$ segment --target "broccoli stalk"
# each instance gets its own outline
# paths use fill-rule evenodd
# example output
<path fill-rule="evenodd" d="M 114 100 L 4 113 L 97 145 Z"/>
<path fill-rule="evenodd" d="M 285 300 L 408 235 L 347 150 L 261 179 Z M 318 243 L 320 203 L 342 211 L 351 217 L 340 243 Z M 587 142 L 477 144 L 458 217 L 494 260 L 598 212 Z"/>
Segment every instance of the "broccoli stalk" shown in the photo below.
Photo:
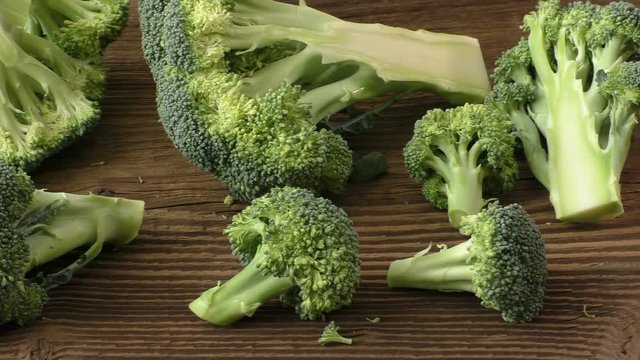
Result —
<path fill-rule="evenodd" d="M 267 301 L 278 297 L 296 285 L 289 277 L 277 277 L 270 275 L 264 275 L 260 267 L 266 255 L 263 250 L 259 249 L 250 263 L 232 278 L 223 284 L 205 291 L 189 305 L 190 310 L 200 318 L 217 325 L 225 326 L 233 323 L 246 316 L 251 317 L 260 306 Z"/>
<path fill-rule="evenodd" d="M 557 219 L 574 222 L 591 222 L 613 218 L 624 212 L 620 192 L 620 176 L 628 153 L 633 130 L 638 121 L 636 113 L 640 108 L 640 80 L 637 75 L 639 64 L 630 60 L 640 52 L 640 34 L 637 27 L 640 22 L 640 10 L 627 2 L 614 2 L 605 6 L 576 2 L 565 8 L 557 0 L 541 1 L 537 11 L 526 16 L 524 22 L 530 35 L 500 57 L 495 71 L 496 85 L 489 99 L 511 116 L 532 172 L 549 191 Z"/>
<path fill-rule="evenodd" d="M 204 292 L 189 305 L 191 311 L 204 320 L 220 326 L 230 325 L 245 316 L 252 316 L 259 307 L 268 300 L 280 297 L 285 304 L 294 306 L 301 319 L 313 320 L 350 303 L 359 279 L 360 265 L 357 253 L 357 236 L 347 215 L 328 201 L 317 197 L 311 191 L 290 187 L 273 189 L 265 195 L 254 200 L 251 205 L 234 217 L 232 222 L 225 231 L 232 245 L 233 252 L 238 255 L 245 267 L 231 279 Z"/>
<path fill-rule="evenodd" d="M 542 308 L 543 304 L 546 275 L 546 263 L 544 241 L 536 225 L 523 208 L 516 204 L 503 207 L 496 203 L 492 203 L 478 214 L 463 217 L 460 232 L 470 237 L 467 241 L 450 248 L 446 248 L 435 254 L 429 254 L 430 247 L 409 258 L 395 261 L 390 265 L 387 277 L 389 287 L 400 287 L 446 291 L 464 291 L 471 292 L 481 299 L 483 306 L 500 311 L 504 320 L 511 322 L 526 322 L 536 317 Z"/>
<path fill-rule="evenodd" d="M 24 240 L 29 248 L 30 260 L 24 272 L 27 272 L 83 246 L 89 246 L 88 250 L 75 262 L 67 268 L 45 278 L 48 284 L 45 288 L 68 282 L 72 274 L 94 259 L 101 252 L 103 245 L 108 243 L 115 247 L 122 246 L 134 239 L 140 227 L 144 210 L 144 202 L 91 195 L 79 195 L 64 193 L 52 193 L 38 190 L 33 193 L 33 198 L 26 211 L 27 215 L 22 219 L 20 226 L 25 236 Z"/>
<path fill-rule="evenodd" d="M 488 92 L 489 86 L 484 63 L 477 40 L 472 38 L 422 30 L 416 31 L 379 24 L 362 24 L 345 21 L 307 6 L 303 2 L 298 5 L 287 4 L 269 0 L 238 0 L 230 12 L 232 17 L 221 38 L 222 45 L 232 51 L 245 52 L 273 45 L 283 41 L 306 44 L 302 51 L 269 64 L 256 71 L 243 84 L 244 92 L 253 98 L 285 83 L 311 82 L 315 75 L 324 74 L 327 65 L 349 62 L 344 78 L 310 90 L 300 99 L 302 103 L 312 103 L 312 117 L 319 120 L 359 101 L 401 89 L 426 89 L 441 93 L 452 102 L 461 103 L 466 101 L 481 102 Z M 201 12 L 192 12 L 195 26 L 210 29 L 221 25 L 212 22 L 199 0 L 184 1 L 186 7 L 193 7 Z M 210 6 L 215 7 L 222 6 L 214 2 Z"/>

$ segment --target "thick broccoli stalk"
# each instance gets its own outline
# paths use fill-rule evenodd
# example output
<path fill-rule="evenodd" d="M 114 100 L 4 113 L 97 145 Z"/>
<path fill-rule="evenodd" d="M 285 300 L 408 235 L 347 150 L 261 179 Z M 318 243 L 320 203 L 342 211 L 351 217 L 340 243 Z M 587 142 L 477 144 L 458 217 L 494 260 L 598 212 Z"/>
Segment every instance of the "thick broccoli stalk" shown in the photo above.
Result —
<path fill-rule="evenodd" d="M 495 103 L 511 116 L 533 173 L 547 188 L 558 219 L 573 222 L 591 222 L 613 218 L 624 212 L 620 194 L 620 177 L 628 151 L 632 132 L 637 122 L 638 99 L 624 95 L 638 93 L 640 82 L 632 75 L 637 64 L 628 62 L 640 49 L 640 9 L 626 2 L 614 2 L 604 6 L 576 2 L 565 8 L 557 0 L 540 2 L 537 12 L 525 16 L 524 24 L 530 35 L 499 59 L 495 73 L 496 87 L 488 101 Z"/>
<path fill-rule="evenodd" d="M 37 35 L 45 37 L 59 46 L 70 55 L 79 58 L 87 58 L 101 55 L 102 51 L 108 44 L 117 39 L 126 25 L 128 14 L 128 0 L 32 0 L 30 20 L 27 24 L 27 30 Z"/>
<path fill-rule="evenodd" d="M 449 291 L 463 291 L 472 292 L 481 299 L 483 306 L 500 311 L 504 320 L 510 322 L 527 322 L 535 318 L 542 309 L 547 274 L 544 241 L 536 225 L 526 212 L 520 205 L 514 204 L 504 207 L 492 202 L 485 210 L 476 215 L 471 215 L 463 218 L 460 232 L 470 237 L 467 241 L 434 254 L 428 254 L 429 248 L 410 258 L 394 261 L 390 266 L 388 273 L 388 286 L 393 287 L 400 287 Z"/>
<path fill-rule="evenodd" d="M 140 6 L 144 53 L 158 86 L 158 104 L 161 121 L 176 146 L 194 163 L 217 176 L 226 183 L 234 197 L 247 200 L 260 196 L 273 187 L 292 186 L 311 189 L 317 192 L 342 192 L 351 171 L 351 153 L 346 143 L 338 136 L 318 127 L 325 126 L 332 115 L 367 99 L 385 94 L 397 94 L 415 90 L 433 90 L 455 102 L 480 101 L 488 92 L 489 86 L 477 40 L 466 37 L 409 30 L 385 26 L 350 23 L 310 8 L 304 4 L 292 5 L 271 1 L 142 0 Z"/>
<path fill-rule="evenodd" d="M 350 304 L 359 280 L 360 266 L 357 247 L 357 236 L 347 215 L 329 201 L 316 196 L 310 191 L 291 187 L 276 188 L 263 196 L 254 200 L 250 206 L 235 216 L 226 231 L 234 252 L 245 266 L 243 270 L 226 282 L 204 292 L 189 305 L 190 309 L 199 317 L 214 324 L 223 326 L 231 324 L 246 316 L 252 316 L 259 307 L 268 300 L 280 297 L 284 303 L 295 308 L 301 319 L 321 319 L 325 314 Z"/>
<path fill-rule="evenodd" d="M 508 117 L 491 106 L 468 104 L 461 107 L 446 110 L 436 109 L 430 111 L 415 124 L 414 135 L 404 149 L 405 162 L 410 175 L 422 185 L 424 197 L 437 208 L 448 209 L 450 224 L 459 228 L 462 217 L 478 213 L 486 203 L 485 194 L 497 194 L 510 190 L 514 185 L 517 175 L 517 164 L 514 153 L 515 147 L 515 138 L 512 134 L 512 124 Z"/>
<path fill-rule="evenodd" d="M 41 313 L 47 301 L 47 291 L 57 286 L 68 283 L 74 273 L 98 256 L 104 245 L 119 246 L 125 245 L 136 237 L 142 222 L 144 210 L 144 202 L 117 198 L 109 198 L 92 195 L 77 195 L 62 193 L 51 193 L 34 189 L 30 179 L 24 172 L 4 163 L 0 163 L 0 282 L 2 286 L 0 293 L 0 324 L 11 322 L 23 325 L 37 318 Z M 32 270 L 81 247 L 89 248 L 67 267 L 52 273 L 31 275 Z"/>

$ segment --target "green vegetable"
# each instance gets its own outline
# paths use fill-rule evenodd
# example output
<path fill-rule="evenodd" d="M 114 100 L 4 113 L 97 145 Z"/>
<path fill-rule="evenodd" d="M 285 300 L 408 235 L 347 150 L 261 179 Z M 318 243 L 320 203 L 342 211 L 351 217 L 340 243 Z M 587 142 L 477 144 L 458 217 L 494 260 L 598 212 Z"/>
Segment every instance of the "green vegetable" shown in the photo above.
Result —
<path fill-rule="evenodd" d="M 526 16 L 523 22 L 530 35 L 504 54 L 497 63 L 495 74 L 496 86 L 488 101 L 497 105 L 511 117 L 533 174 L 547 188 L 558 219 L 573 222 L 592 222 L 613 218 L 624 212 L 620 194 L 620 176 L 628 154 L 633 130 L 638 121 L 640 98 L 640 62 L 632 61 L 640 52 L 640 10 L 627 2 L 613 2 L 605 6 L 576 2 L 564 8 L 555 0 L 540 2 L 537 11 Z"/>
<path fill-rule="evenodd" d="M 96 121 L 100 114 L 98 102 L 105 80 L 105 72 L 102 66 L 101 51 L 108 42 L 115 39 L 126 19 L 126 1 L 98 0 L 0 0 L 0 161 L 31 169 L 39 165 L 42 160 L 56 152 L 86 132 Z M 106 18 L 99 21 L 107 7 L 111 10 L 108 24 Z"/>
<path fill-rule="evenodd" d="M 512 123 L 506 115 L 490 106 L 468 104 L 461 107 L 446 110 L 436 109 L 430 111 L 416 123 L 413 137 L 404 149 L 405 162 L 410 175 L 417 182 L 421 184 L 425 198 L 439 209 L 448 209 L 449 219 L 453 226 L 459 227 L 462 216 L 477 214 L 486 203 L 484 193 L 497 194 L 510 190 L 517 179 L 517 163 L 514 153 L 516 140 L 512 133 Z"/>
<path fill-rule="evenodd" d="M 351 338 L 346 338 L 339 334 L 340 327 L 336 326 L 335 322 L 331 321 L 324 329 L 318 341 L 323 346 L 328 344 L 337 343 L 351 345 L 353 341 Z"/>
<path fill-rule="evenodd" d="M 345 141 L 338 135 L 318 127 L 331 116 L 355 104 L 380 95 L 404 93 L 415 90 L 429 90 L 437 92 L 454 102 L 480 102 L 490 89 L 477 40 L 467 37 L 403 29 L 376 24 L 357 24 L 341 20 L 304 5 L 292 5 L 269 0 L 141 0 L 140 8 L 144 52 L 157 84 L 160 118 L 173 143 L 194 163 L 217 176 L 228 186 L 233 196 L 243 200 L 252 199 L 277 186 L 296 186 L 320 192 L 339 192 L 343 190 L 352 168 L 351 153 Z"/>
<path fill-rule="evenodd" d="M 136 237 L 142 221 L 144 209 L 144 202 L 117 198 L 110 198 L 91 195 L 76 195 L 35 190 L 30 179 L 24 172 L 4 163 L 0 163 L 0 324 L 11 323 L 23 325 L 37 318 L 41 313 L 47 301 L 47 291 L 59 285 L 68 283 L 74 273 L 98 256 L 104 245 L 121 246 L 126 244 Z M 85 246 L 89 248 L 80 257 L 67 267 L 54 273 L 30 276 L 29 271 L 68 253 L 77 248 Z"/>
<path fill-rule="evenodd" d="M 410 258 L 394 261 L 388 270 L 388 286 L 452 291 L 465 291 L 472 292 L 481 299 L 483 306 L 500 311 L 504 320 L 510 322 L 524 322 L 533 320 L 543 308 L 546 276 L 546 263 L 544 241 L 536 225 L 523 208 L 516 204 L 503 207 L 493 202 L 479 214 L 467 216 L 462 219 L 461 233 L 470 237 L 467 241 L 434 254 L 428 254 L 429 249 L 421 252 Z"/>
<path fill-rule="evenodd" d="M 357 247 L 357 236 L 346 213 L 327 200 L 316 197 L 310 191 L 291 187 L 277 188 L 257 199 L 240 213 L 234 216 L 232 222 L 225 231 L 229 238 L 234 254 L 238 255 L 245 268 L 225 283 L 205 291 L 190 304 L 190 309 L 202 319 L 218 325 L 230 325 L 245 316 L 251 316 L 267 300 L 279 297 L 286 305 L 294 307 L 302 320 L 322 319 L 325 314 L 350 304 L 359 281 L 360 266 Z"/>

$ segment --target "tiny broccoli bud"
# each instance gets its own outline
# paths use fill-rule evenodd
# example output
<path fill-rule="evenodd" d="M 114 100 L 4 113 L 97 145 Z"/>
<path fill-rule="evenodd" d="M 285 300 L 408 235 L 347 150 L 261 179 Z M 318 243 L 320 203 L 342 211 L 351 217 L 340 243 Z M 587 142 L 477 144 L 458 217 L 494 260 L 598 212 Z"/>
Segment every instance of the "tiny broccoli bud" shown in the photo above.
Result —
<path fill-rule="evenodd" d="M 335 322 L 331 321 L 324 329 L 318 341 L 322 346 L 329 344 L 337 343 L 342 344 L 351 345 L 353 341 L 351 338 L 346 338 L 339 334 L 340 327 L 336 326 Z"/>

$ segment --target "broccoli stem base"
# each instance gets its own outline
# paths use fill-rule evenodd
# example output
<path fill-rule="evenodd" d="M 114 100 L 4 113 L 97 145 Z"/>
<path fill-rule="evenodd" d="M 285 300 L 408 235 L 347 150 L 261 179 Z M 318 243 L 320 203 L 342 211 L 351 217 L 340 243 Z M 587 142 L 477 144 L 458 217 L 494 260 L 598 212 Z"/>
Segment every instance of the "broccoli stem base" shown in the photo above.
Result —
<path fill-rule="evenodd" d="M 225 283 L 205 291 L 196 299 L 189 304 L 190 310 L 201 319 L 220 326 L 227 326 L 246 316 L 251 317 L 260 306 L 266 301 L 277 297 L 295 285 L 289 278 L 281 278 L 263 275 L 258 266 L 264 256 L 259 250 L 253 260 L 240 272 Z"/>
<path fill-rule="evenodd" d="M 447 205 L 449 220 L 452 226 L 459 228 L 463 217 L 469 215 L 474 215 L 481 211 L 485 203 L 483 196 L 483 177 L 481 168 L 477 167 L 469 169 L 464 167 L 460 168 L 452 168 L 450 177 L 447 181 L 446 186 L 448 201 Z"/>
<path fill-rule="evenodd" d="M 471 239 L 451 248 L 432 254 L 428 254 L 428 249 L 419 253 L 412 257 L 392 262 L 387 273 L 387 280 L 388 286 L 393 288 L 397 287 L 406 288 L 426 289 L 444 291 L 459 291 L 476 292 L 472 280 L 473 273 L 466 261 L 470 254 L 469 249 Z"/>
<path fill-rule="evenodd" d="M 120 198 L 113 198 L 91 195 L 78 195 L 63 193 L 52 193 L 39 190 L 34 192 L 32 201 L 27 210 L 28 217 L 22 220 L 30 227 L 24 230 L 28 233 L 25 240 L 30 250 L 30 262 L 26 268 L 26 272 L 38 266 L 46 263 L 66 254 L 74 249 L 84 246 L 90 246 L 90 250 L 86 253 L 75 263 L 69 267 L 67 273 L 71 273 L 81 267 L 99 254 L 103 244 L 109 243 L 115 246 L 125 245 L 136 237 L 142 223 L 144 211 L 144 202 Z"/>

